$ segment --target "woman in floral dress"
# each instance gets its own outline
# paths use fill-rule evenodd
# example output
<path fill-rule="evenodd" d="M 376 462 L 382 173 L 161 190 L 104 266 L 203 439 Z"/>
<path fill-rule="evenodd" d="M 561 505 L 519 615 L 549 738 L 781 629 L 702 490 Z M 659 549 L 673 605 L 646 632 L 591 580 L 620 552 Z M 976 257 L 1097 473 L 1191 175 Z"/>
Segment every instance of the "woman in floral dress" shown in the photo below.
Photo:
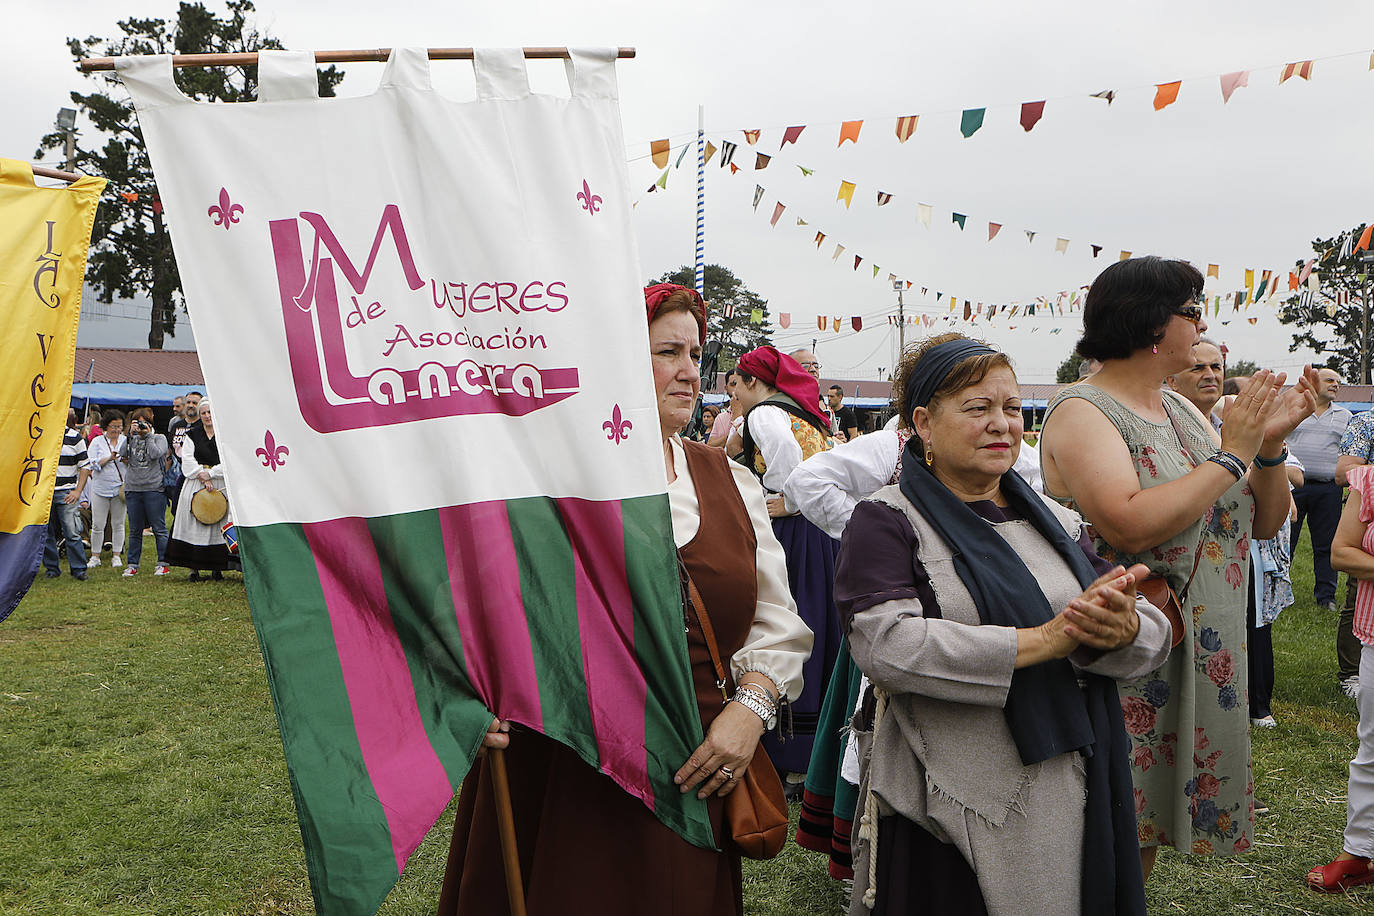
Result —
<path fill-rule="evenodd" d="M 1288 487 L 1283 465 L 1285 436 L 1314 409 L 1314 372 L 1308 367 L 1293 389 L 1280 394 L 1285 377 L 1261 371 L 1242 388 L 1220 436 L 1189 401 L 1163 387 L 1164 378 L 1194 365 L 1193 349 L 1202 331 L 1203 276 L 1188 263 L 1150 257 L 1120 261 L 1095 280 L 1083 309 L 1084 333 L 1077 351 L 1104 364 L 1092 380 L 1065 388 L 1051 403 L 1040 443 L 1046 493 L 1073 505 L 1095 528 L 1097 551 L 1111 563 L 1144 564 L 1167 579 L 1183 605 L 1181 640 L 1159 669 L 1120 686 L 1125 723 L 1132 740 L 1132 768 L 1143 872 L 1148 879 L 1159 845 L 1171 845 L 1186 853 L 1226 855 L 1245 852 L 1253 843 L 1253 793 L 1248 726 L 1245 638 L 1250 539 L 1272 537 L 1287 520 Z"/>

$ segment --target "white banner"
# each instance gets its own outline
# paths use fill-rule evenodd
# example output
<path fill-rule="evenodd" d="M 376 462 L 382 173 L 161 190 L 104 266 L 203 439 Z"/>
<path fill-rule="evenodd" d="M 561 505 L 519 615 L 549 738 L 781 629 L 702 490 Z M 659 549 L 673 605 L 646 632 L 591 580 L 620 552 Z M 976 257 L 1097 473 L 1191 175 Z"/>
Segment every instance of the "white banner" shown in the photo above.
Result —
<path fill-rule="evenodd" d="M 519 49 L 476 52 L 477 101 L 457 103 L 432 90 L 424 49 L 396 49 L 374 94 L 358 98 L 319 99 L 312 53 L 263 51 L 259 102 L 198 104 L 175 88 L 169 56 L 119 59 L 118 70 L 134 98 L 169 222 L 240 526 L 363 517 L 535 495 L 611 500 L 665 491 L 638 262 L 632 228 L 612 51 L 574 52 L 567 66 L 571 97 L 532 95 Z"/>

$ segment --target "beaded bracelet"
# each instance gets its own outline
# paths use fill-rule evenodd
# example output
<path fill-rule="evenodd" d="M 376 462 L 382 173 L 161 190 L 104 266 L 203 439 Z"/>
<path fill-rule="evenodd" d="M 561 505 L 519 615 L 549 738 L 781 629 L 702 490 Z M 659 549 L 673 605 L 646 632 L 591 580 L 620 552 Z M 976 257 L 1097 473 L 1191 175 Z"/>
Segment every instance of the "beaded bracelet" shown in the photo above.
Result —
<path fill-rule="evenodd" d="M 1228 471 L 1238 480 L 1245 476 L 1246 469 L 1245 464 L 1238 456 L 1226 451 L 1219 451 L 1206 460 L 1219 465 Z"/>

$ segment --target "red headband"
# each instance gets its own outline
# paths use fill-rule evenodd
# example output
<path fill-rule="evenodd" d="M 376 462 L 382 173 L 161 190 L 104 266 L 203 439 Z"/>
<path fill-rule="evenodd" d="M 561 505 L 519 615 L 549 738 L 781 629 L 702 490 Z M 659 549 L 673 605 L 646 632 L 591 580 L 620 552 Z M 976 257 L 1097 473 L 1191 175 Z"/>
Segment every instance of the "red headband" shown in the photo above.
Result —
<path fill-rule="evenodd" d="M 674 293 L 680 291 L 688 293 L 693 299 L 701 313 L 689 312 L 697 322 L 699 329 L 699 343 L 704 345 L 707 334 L 707 330 L 704 316 L 706 311 L 705 304 L 700 294 L 693 289 L 670 283 L 660 283 L 644 288 L 648 324 L 652 324 L 661 305 Z"/>
<path fill-rule="evenodd" d="M 739 370 L 766 383 L 792 398 L 807 413 L 828 429 L 830 420 L 819 410 L 819 382 L 792 358 L 781 353 L 773 346 L 762 346 L 743 354 L 736 365 Z"/>

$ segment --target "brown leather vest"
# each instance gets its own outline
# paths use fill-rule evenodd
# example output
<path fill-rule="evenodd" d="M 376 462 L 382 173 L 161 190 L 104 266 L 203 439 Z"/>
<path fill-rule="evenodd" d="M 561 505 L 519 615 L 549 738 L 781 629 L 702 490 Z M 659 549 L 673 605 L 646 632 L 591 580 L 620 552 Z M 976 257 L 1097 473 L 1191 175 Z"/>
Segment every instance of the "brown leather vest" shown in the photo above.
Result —
<path fill-rule="evenodd" d="M 732 694 L 734 687 L 729 660 L 743 646 L 753 621 L 757 601 L 756 538 L 744 501 L 736 487 L 724 450 L 688 441 L 682 443 L 701 512 L 700 527 L 692 540 L 677 550 L 708 611 L 727 679 L 726 689 Z M 712 661 L 694 608 L 687 608 L 687 641 L 695 688 L 704 728 L 708 728 L 723 706 Z"/>

